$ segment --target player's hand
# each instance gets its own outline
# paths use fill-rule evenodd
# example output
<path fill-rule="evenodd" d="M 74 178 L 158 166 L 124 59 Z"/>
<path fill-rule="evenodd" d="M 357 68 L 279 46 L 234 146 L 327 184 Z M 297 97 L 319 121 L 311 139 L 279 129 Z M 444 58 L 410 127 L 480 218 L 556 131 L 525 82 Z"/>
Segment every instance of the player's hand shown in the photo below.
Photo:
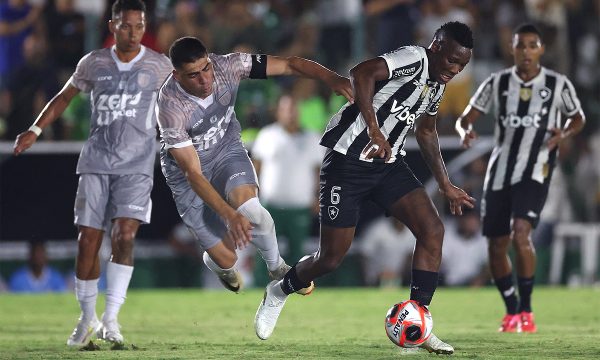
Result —
<path fill-rule="evenodd" d="M 338 95 L 344 96 L 350 103 L 354 103 L 354 96 L 352 87 L 351 83 L 349 79 L 335 74 L 328 82 L 329 87 Z"/>
<path fill-rule="evenodd" d="M 14 156 L 20 154 L 32 146 L 36 141 L 38 137 L 34 132 L 28 130 L 28 131 L 23 132 L 17 136 L 13 149 Z"/>
<path fill-rule="evenodd" d="M 564 138 L 564 134 L 562 130 L 559 128 L 552 128 L 547 131 L 551 134 L 551 136 L 548 140 L 547 144 L 550 151 L 556 148 L 559 144 Z"/>
<path fill-rule="evenodd" d="M 370 141 L 364 149 L 363 152 L 367 159 L 377 158 L 384 159 L 386 163 L 391 158 L 392 152 L 391 147 L 381 131 L 378 127 L 371 129 L 370 127 L 368 130 L 368 134 Z"/>
<path fill-rule="evenodd" d="M 472 130 L 465 130 L 464 134 L 465 135 L 461 137 L 461 144 L 463 148 L 467 149 L 471 147 L 472 143 L 472 141 L 478 138 L 478 135 L 476 131 L 471 129 Z"/>
<path fill-rule="evenodd" d="M 234 244 L 236 249 L 242 249 L 246 247 L 250 241 L 252 236 L 251 232 L 253 227 L 249 221 L 240 213 L 236 211 L 231 217 L 227 219 L 227 227 L 228 231 L 227 236 L 232 240 Z"/>
<path fill-rule="evenodd" d="M 451 184 L 450 184 L 444 188 L 440 188 L 440 192 L 449 200 L 451 214 L 456 215 L 462 215 L 462 206 L 466 206 L 466 207 L 471 209 L 475 207 L 475 198 L 470 196 L 463 190 Z"/>

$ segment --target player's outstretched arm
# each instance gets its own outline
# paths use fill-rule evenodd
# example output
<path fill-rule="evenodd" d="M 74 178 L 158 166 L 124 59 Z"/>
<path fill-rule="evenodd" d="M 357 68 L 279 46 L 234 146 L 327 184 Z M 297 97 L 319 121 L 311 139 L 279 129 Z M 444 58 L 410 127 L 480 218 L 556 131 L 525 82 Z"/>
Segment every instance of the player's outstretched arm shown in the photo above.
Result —
<path fill-rule="evenodd" d="M 462 206 L 466 206 L 469 208 L 473 208 L 475 204 L 475 199 L 470 196 L 463 190 L 455 186 L 450 182 L 444 162 L 440 152 L 439 141 L 436 126 L 437 116 L 425 115 L 422 116 L 416 130 L 416 138 L 423 156 L 434 177 L 438 183 L 441 193 L 448 198 L 450 205 L 450 210 L 453 215 L 462 215 Z"/>
<path fill-rule="evenodd" d="M 387 79 L 389 74 L 388 66 L 383 58 L 374 58 L 358 64 L 350 70 L 350 77 L 355 96 L 355 101 L 360 111 L 367 126 L 367 131 L 370 141 L 366 146 L 364 151 L 367 159 L 376 158 L 383 158 L 386 162 L 392 157 L 392 151 L 389 143 L 379 127 L 373 105 L 373 98 L 375 91 L 375 82 Z"/>
<path fill-rule="evenodd" d="M 472 125 L 483 113 L 470 105 L 468 105 L 465 109 L 463 113 L 456 121 L 455 125 L 455 129 L 459 136 L 460 137 L 463 148 L 468 148 L 471 146 L 471 142 L 476 139 L 478 135 L 474 129 L 473 131 Z"/>
<path fill-rule="evenodd" d="M 563 129 L 558 128 L 554 128 L 547 130 L 551 133 L 551 137 L 548 141 L 548 146 L 549 150 L 553 150 L 554 148 L 558 146 L 561 141 L 567 138 L 575 135 L 580 132 L 583 128 L 585 124 L 585 116 L 582 112 L 578 112 L 569 118 L 568 118 Z"/>
<path fill-rule="evenodd" d="M 354 98 L 351 85 L 349 79 L 340 75 L 316 62 L 295 56 L 284 58 L 268 55 L 267 66 L 266 72 L 267 76 L 286 75 L 294 75 L 323 81 L 337 94 L 345 97 L 350 103 L 354 102 Z"/>
<path fill-rule="evenodd" d="M 31 128 L 18 135 L 15 141 L 14 148 L 14 155 L 19 155 L 33 145 L 44 128 L 52 123 L 62 114 L 73 98 L 80 90 L 67 83 L 60 92 L 49 101 L 38 116 Z"/>
<path fill-rule="evenodd" d="M 169 151 L 176 161 L 180 168 L 184 173 L 190 185 L 197 195 L 225 220 L 228 228 L 228 235 L 234 242 L 236 248 L 243 248 L 247 245 L 251 238 L 252 225 L 245 217 L 230 206 L 218 193 L 202 173 L 200 161 L 195 149 L 191 145 L 180 148 L 171 148 Z"/>

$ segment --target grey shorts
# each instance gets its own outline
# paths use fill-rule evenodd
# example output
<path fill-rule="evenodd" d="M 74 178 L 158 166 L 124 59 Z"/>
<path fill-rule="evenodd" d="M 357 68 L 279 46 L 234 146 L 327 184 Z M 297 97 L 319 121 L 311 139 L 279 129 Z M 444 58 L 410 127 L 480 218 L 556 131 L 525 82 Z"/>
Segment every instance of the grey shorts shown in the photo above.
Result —
<path fill-rule="evenodd" d="M 165 173 L 168 184 L 172 191 L 176 206 L 183 222 L 189 229 L 198 241 L 200 246 L 205 250 L 214 246 L 223 238 L 227 230 L 224 222 L 193 190 L 179 169 L 173 172 L 171 167 L 168 173 Z M 202 172 L 219 194 L 225 199 L 232 190 L 242 185 L 258 185 L 255 171 L 246 151 L 241 144 L 232 144 L 218 155 L 219 157 L 210 162 L 202 164 Z"/>
<path fill-rule="evenodd" d="M 152 205 L 150 196 L 153 184 L 153 179 L 147 175 L 137 174 L 128 175 L 94 174 L 80 174 L 74 209 L 74 224 L 102 230 L 107 230 L 111 220 L 118 218 L 130 218 L 139 220 L 143 223 L 149 223 Z"/>

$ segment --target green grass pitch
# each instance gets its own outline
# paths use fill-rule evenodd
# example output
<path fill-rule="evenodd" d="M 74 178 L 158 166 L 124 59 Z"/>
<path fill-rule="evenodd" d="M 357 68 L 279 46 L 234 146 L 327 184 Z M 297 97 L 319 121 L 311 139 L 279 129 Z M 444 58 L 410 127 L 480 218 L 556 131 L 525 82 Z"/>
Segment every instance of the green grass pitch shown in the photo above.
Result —
<path fill-rule="evenodd" d="M 385 337 L 384 318 L 387 310 L 392 304 L 408 297 L 408 289 L 391 290 L 340 288 L 319 288 L 309 297 L 290 296 L 275 331 L 270 340 L 262 341 L 254 335 L 253 318 L 262 294 L 261 290 L 249 290 L 237 295 L 226 291 L 172 290 L 131 291 L 119 317 L 127 344 L 125 350 L 111 350 L 108 344 L 96 341 L 101 347 L 96 351 L 80 351 L 66 347 L 66 339 L 75 325 L 78 307 L 73 294 L 47 295 L 0 295 L 0 359 L 295 359 L 415 359 L 437 357 L 424 351 L 409 355 L 403 354 Z M 478 289 L 438 289 L 431 308 L 434 321 L 434 332 L 442 339 L 454 345 L 456 350 L 454 358 L 483 359 L 600 359 L 600 289 L 535 288 L 533 303 L 539 329 L 538 334 L 501 334 L 496 332 L 503 310 L 499 296 L 493 287 Z M 100 315 L 104 300 L 101 295 L 98 307 Z"/>

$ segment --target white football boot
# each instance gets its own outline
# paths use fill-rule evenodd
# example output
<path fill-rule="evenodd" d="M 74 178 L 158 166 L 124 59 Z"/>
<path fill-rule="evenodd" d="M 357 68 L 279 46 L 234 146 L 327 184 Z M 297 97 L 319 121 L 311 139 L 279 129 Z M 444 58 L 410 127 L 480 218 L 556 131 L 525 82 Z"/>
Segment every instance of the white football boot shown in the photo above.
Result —
<path fill-rule="evenodd" d="M 96 331 L 101 327 L 101 323 L 96 316 L 91 320 L 83 321 L 81 317 L 79 318 L 78 323 L 72 334 L 68 337 L 67 344 L 69 346 L 78 347 L 82 347 L 87 345 Z"/>
<path fill-rule="evenodd" d="M 264 340 L 268 339 L 271 335 L 276 325 L 279 316 L 285 304 L 287 297 L 282 300 L 276 297 L 273 293 L 273 288 L 278 283 L 277 279 L 269 283 L 266 288 L 263 299 L 258 308 L 257 311 L 254 322 L 256 335 L 261 339 Z"/>
<path fill-rule="evenodd" d="M 424 343 L 419 346 L 424 349 L 425 349 L 431 353 L 442 354 L 450 355 L 454 353 L 454 348 L 450 345 L 442 341 L 436 336 L 432 333 L 428 339 Z"/>
<path fill-rule="evenodd" d="M 278 268 L 272 271 L 268 271 L 269 277 L 272 280 L 282 280 L 285 275 L 291 268 L 290 266 L 283 261 Z M 311 294 L 315 287 L 312 281 L 308 287 L 300 289 L 296 293 L 304 296 Z"/>
<path fill-rule="evenodd" d="M 97 338 L 116 344 L 124 344 L 124 339 L 120 331 L 120 326 L 116 319 L 107 320 L 103 319 L 100 327 L 97 331 Z"/>

